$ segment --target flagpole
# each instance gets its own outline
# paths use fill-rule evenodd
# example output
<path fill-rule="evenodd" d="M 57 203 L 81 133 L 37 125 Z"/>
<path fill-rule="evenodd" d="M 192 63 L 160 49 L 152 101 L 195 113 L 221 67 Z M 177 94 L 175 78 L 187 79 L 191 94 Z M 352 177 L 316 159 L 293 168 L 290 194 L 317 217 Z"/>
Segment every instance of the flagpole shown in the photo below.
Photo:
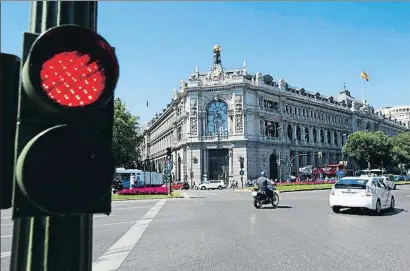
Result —
<path fill-rule="evenodd" d="M 365 103 L 364 94 L 363 82 L 363 78 L 361 76 L 361 82 L 360 80 L 361 84 L 361 89 L 362 99 L 363 103 Z"/>

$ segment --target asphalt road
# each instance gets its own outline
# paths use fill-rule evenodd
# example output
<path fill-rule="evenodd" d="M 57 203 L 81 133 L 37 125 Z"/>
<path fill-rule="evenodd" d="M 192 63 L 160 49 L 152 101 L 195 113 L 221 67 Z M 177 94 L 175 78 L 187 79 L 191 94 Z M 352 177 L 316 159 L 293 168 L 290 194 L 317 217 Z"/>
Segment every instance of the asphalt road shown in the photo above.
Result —
<path fill-rule="evenodd" d="M 112 215 L 108 217 L 98 215 L 94 217 L 94 234 L 93 271 L 126 270 L 160 271 L 193 270 L 221 271 L 232 270 L 258 270 L 321 271 L 371 270 L 400 271 L 410 270 L 410 213 L 410 186 L 401 186 L 394 193 L 396 197 L 396 210 L 379 217 L 367 214 L 347 212 L 340 214 L 333 214 L 328 204 L 328 191 L 282 193 L 278 209 L 267 208 L 258 210 L 253 207 L 250 193 L 227 191 L 188 191 L 190 198 L 166 200 L 115 202 Z M 12 228 L 9 211 L 3 211 L 1 215 L 1 270 L 8 270 Z"/>

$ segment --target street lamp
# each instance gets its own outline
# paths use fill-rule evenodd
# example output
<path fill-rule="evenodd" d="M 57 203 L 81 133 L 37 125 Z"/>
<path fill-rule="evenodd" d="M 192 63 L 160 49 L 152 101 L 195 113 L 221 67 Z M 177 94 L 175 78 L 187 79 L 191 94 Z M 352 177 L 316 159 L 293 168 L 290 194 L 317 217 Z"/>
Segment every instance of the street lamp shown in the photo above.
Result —
<path fill-rule="evenodd" d="M 307 154 L 305 153 L 300 154 L 296 155 L 290 159 L 289 166 L 289 180 L 291 179 L 291 175 L 292 163 L 295 158 L 302 156 L 307 156 Z"/>

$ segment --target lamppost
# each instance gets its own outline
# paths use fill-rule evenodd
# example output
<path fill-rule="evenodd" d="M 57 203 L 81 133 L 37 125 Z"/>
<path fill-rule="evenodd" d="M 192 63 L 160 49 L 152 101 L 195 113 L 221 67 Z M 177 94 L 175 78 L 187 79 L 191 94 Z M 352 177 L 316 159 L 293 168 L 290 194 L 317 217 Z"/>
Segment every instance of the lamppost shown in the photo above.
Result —
<path fill-rule="evenodd" d="M 244 187 L 243 182 L 243 174 L 242 174 L 244 166 L 244 157 L 242 156 L 238 156 L 238 159 L 240 163 L 241 175 L 240 173 L 241 177 L 241 184 L 242 188 Z"/>
<path fill-rule="evenodd" d="M 307 156 L 307 154 L 305 153 L 301 153 L 303 154 L 299 154 L 292 157 L 289 162 L 289 180 L 291 180 L 291 176 L 292 164 L 295 158 L 302 156 Z"/>

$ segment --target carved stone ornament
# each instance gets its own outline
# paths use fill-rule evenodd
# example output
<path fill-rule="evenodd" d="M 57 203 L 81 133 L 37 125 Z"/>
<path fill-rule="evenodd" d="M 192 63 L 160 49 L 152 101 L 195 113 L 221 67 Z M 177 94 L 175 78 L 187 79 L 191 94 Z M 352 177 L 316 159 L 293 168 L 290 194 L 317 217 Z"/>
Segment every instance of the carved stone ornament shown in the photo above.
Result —
<path fill-rule="evenodd" d="M 285 80 L 284 79 L 280 79 L 279 84 L 279 88 L 287 88 L 287 84 Z"/>
<path fill-rule="evenodd" d="M 236 125 L 235 127 L 236 133 L 243 133 L 243 125 L 242 114 L 237 114 L 236 117 L 235 121 Z"/>
<path fill-rule="evenodd" d="M 213 64 L 211 67 L 207 77 L 207 81 L 216 82 L 222 81 L 224 78 L 224 72 L 222 66 L 219 64 Z"/>
<path fill-rule="evenodd" d="M 197 121 L 198 117 L 197 116 L 197 102 L 195 99 L 191 99 L 190 102 L 190 127 L 191 135 L 197 135 L 198 131 L 197 128 L 198 124 Z"/>
<path fill-rule="evenodd" d="M 183 80 L 181 80 L 180 83 L 180 90 L 183 92 L 185 89 L 187 85 L 185 81 Z"/>

